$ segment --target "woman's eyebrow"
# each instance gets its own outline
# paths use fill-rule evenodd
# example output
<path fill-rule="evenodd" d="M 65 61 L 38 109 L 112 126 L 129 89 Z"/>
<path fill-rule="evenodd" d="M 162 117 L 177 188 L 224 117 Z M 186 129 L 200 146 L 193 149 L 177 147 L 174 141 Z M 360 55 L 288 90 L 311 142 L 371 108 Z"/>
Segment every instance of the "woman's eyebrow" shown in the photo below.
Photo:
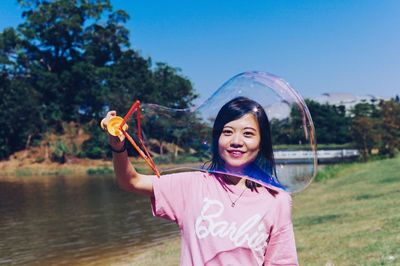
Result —
<path fill-rule="evenodd" d="M 248 130 L 249 129 L 255 131 L 256 131 L 256 129 L 252 127 L 245 127 L 244 130 Z"/>

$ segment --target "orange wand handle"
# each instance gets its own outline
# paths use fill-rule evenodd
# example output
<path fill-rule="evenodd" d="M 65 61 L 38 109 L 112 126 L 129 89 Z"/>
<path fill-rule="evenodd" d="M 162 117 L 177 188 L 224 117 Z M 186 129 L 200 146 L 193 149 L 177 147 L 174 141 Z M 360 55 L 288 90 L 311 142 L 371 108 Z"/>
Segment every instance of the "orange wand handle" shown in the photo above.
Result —
<path fill-rule="evenodd" d="M 143 159 L 144 159 L 146 163 L 153 171 L 159 178 L 160 176 L 160 174 L 151 158 L 144 154 L 143 152 L 137 145 L 130 135 L 124 130 L 122 130 L 123 133 L 128 140 L 136 150 Z M 146 152 L 147 154 L 147 149 Z"/>
<path fill-rule="evenodd" d="M 160 174 L 156 167 L 154 162 L 151 157 L 143 142 L 141 132 L 141 127 L 140 106 L 140 102 L 138 99 L 131 107 L 127 113 L 124 117 L 119 127 L 119 129 L 125 136 L 132 145 L 143 159 L 144 159 L 146 163 L 153 171 L 160 178 Z M 140 144 L 145 152 L 144 154 L 143 152 L 133 139 L 126 131 L 127 127 L 125 126 L 127 121 L 131 116 L 134 111 L 137 111 L 136 119 L 137 121 L 138 137 Z"/>
<path fill-rule="evenodd" d="M 125 124 L 127 120 L 129 120 L 130 117 L 135 110 L 139 110 L 140 102 L 141 101 L 137 100 L 136 101 L 131 107 L 127 113 L 124 117 L 123 120 L 123 124 L 122 122 L 121 127 Z M 140 126 L 141 125 L 137 126 L 140 127 Z"/>
<path fill-rule="evenodd" d="M 140 108 L 138 108 L 137 111 L 137 116 L 136 116 L 138 128 L 138 135 L 139 141 L 141 145 L 146 153 L 147 157 L 151 164 L 155 167 L 155 164 L 150 155 L 144 144 L 141 131 L 141 117 Z"/>

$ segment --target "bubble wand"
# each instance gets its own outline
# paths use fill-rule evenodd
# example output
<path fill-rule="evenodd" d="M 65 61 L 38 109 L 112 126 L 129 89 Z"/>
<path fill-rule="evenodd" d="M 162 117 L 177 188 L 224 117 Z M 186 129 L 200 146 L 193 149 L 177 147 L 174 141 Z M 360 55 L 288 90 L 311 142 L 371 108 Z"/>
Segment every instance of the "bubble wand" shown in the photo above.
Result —
<path fill-rule="evenodd" d="M 138 99 L 131 107 L 127 113 L 124 117 L 116 116 L 110 119 L 108 123 L 106 129 L 102 119 L 101 123 L 101 127 L 103 130 L 107 129 L 108 133 L 113 136 L 119 137 L 123 134 L 139 154 L 143 158 L 146 163 L 159 178 L 160 174 L 156 167 L 154 162 L 144 144 L 141 131 L 141 123 L 140 106 L 140 102 Z M 138 146 L 131 136 L 127 132 L 128 126 L 126 122 L 130 119 L 131 115 L 136 111 L 136 118 L 138 134 L 138 139 L 142 149 Z M 143 153 L 142 148 L 144 151 Z"/>

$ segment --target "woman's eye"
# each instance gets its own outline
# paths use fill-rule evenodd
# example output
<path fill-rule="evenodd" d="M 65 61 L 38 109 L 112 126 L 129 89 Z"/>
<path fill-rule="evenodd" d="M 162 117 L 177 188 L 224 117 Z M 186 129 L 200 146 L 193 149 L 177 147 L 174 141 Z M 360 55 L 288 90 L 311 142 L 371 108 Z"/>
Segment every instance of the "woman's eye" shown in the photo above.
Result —
<path fill-rule="evenodd" d="M 248 137 L 254 136 L 254 133 L 252 132 L 244 132 L 244 134 L 247 138 Z"/>
<path fill-rule="evenodd" d="M 222 134 L 227 135 L 233 134 L 232 133 L 232 131 L 230 130 L 224 130 L 223 129 Z"/>

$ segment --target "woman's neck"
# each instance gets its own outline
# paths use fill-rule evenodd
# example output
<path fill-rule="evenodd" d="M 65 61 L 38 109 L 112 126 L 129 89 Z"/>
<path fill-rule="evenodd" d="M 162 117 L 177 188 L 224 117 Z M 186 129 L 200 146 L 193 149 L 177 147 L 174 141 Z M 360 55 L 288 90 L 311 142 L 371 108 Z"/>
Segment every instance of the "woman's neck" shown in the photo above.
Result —
<path fill-rule="evenodd" d="M 239 187 L 243 187 L 243 189 L 246 185 L 246 180 L 243 178 L 226 174 L 223 175 L 225 181 Z"/>

